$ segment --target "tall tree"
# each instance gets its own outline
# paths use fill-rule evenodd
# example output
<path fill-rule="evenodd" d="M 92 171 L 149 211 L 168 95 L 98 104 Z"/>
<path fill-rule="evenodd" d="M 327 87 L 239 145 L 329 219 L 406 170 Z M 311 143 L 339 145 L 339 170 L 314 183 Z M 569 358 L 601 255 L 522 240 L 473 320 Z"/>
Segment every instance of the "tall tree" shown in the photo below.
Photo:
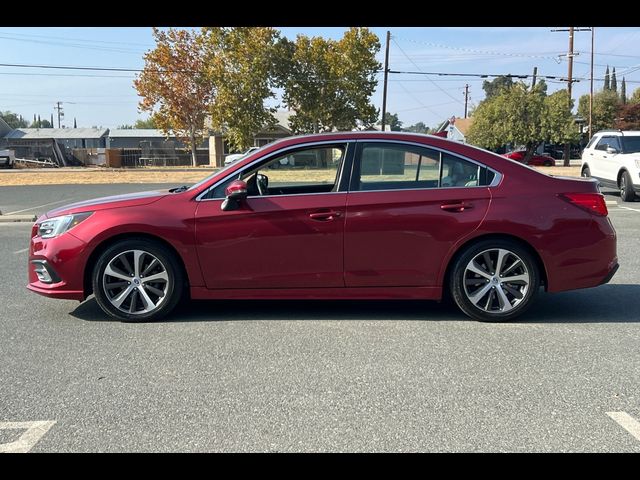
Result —
<path fill-rule="evenodd" d="M 50 123 L 51 127 L 49 128 L 53 128 L 54 122 L 53 114 L 52 112 L 50 119 Z"/>
<path fill-rule="evenodd" d="M 378 37 L 367 28 L 350 28 L 339 41 L 298 35 L 295 42 L 284 39 L 279 46 L 282 58 L 278 84 L 284 89 L 283 97 L 284 103 L 295 112 L 290 119 L 290 125 L 296 133 L 318 132 L 336 130 L 350 130 L 358 126 L 369 127 L 376 122 L 378 115 L 377 108 L 370 102 L 377 83 L 376 75 L 382 65 L 374 58 L 381 48 Z"/>
<path fill-rule="evenodd" d="M 33 121 L 30 127 L 33 128 L 39 128 L 39 124 L 36 117 L 36 116 L 35 112 L 33 116 Z"/>
<path fill-rule="evenodd" d="M 604 85 L 603 90 L 610 90 L 610 76 L 609 67 L 607 64 L 607 66 L 604 79 Z"/>
<path fill-rule="evenodd" d="M 273 115 L 276 109 L 265 107 L 265 100 L 274 96 L 275 74 L 278 61 L 276 54 L 276 43 L 279 37 L 279 31 L 269 27 L 243 27 L 233 28 L 214 27 L 203 29 L 203 44 L 207 61 L 209 80 L 216 90 L 209 111 L 213 128 L 223 131 L 228 142 L 234 150 L 244 150 L 253 145 L 255 134 L 267 126 L 275 125 L 276 121 Z"/>
<path fill-rule="evenodd" d="M 415 124 L 405 128 L 404 131 L 418 133 L 424 133 L 426 134 L 430 132 L 430 128 L 425 125 L 424 122 L 418 122 Z"/>
<path fill-rule="evenodd" d="M 151 116 L 147 119 L 137 119 L 134 125 L 133 128 L 140 129 L 156 129 L 157 127 L 153 116 Z"/>
<path fill-rule="evenodd" d="M 624 75 L 621 83 L 621 87 L 620 100 L 622 104 L 626 104 L 627 103 L 626 90 L 626 81 Z"/>
<path fill-rule="evenodd" d="M 546 97 L 546 86 L 543 82 L 530 89 L 521 81 L 508 88 L 501 89 L 500 93 L 481 102 L 476 109 L 473 116 L 474 120 L 468 132 L 467 139 L 470 143 L 486 148 L 496 149 L 507 143 L 517 146 L 524 146 L 526 150 L 524 161 L 528 162 L 538 145 L 543 141 L 562 142 L 576 140 L 578 133 L 572 118 L 567 91 L 561 91 Z"/>
<path fill-rule="evenodd" d="M 615 92 L 617 92 L 617 84 L 615 67 L 613 67 L 610 83 L 610 89 Z"/>
<path fill-rule="evenodd" d="M 5 112 L 0 111 L 0 116 L 11 128 L 15 129 L 20 128 L 24 128 L 28 127 L 28 123 L 19 115 L 10 111 L 3 111 Z"/>
<path fill-rule="evenodd" d="M 134 86 L 142 99 L 139 104 L 140 110 L 153 112 L 158 126 L 166 135 L 172 129 L 176 136 L 189 142 L 192 154 L 192 165 L 196 165 L 197 138 L 201 138 L 205 130 L 205 118 L 215 92 L 215 86 L 210 75 L 204 48 L 202 35 L 196 31 L 171 29 L 163 31 L 153 27 L 153 36 L 157 46 L 144 55 L 145 64 L 143 70 L 134 81 Z"/>
<path fill-rule="evenodd" d="M 616 115 L 620 101 L 618 95 L 611 90 L 603 90 L 594 94 L 593 99 L 592 120 L 594 133 L 601 130 L 613 128 Z M 584 118 L 589 118 L 589 94 L 580 97 L 578 107 L 578 114 Z"/>
<path fill-rule="evenodd" d="M 485 92 L 485 98 L 489 99 L 497 95 L 504 89 L 509 89 L 514 83 L 512 77 L 506 76 L 499 76 L 490 81 L 487 80 L 483 81 L 482 87 Z"/>
<path fill-rule="evenodd" d="M 396 114 L 392 114 L 389 112 L 385 112 L 385 125 L 389 126 L 391 131 L 402 131 L 403 129 L 402 128 L 403 122 L 399 120 L 397 113 Z"/>

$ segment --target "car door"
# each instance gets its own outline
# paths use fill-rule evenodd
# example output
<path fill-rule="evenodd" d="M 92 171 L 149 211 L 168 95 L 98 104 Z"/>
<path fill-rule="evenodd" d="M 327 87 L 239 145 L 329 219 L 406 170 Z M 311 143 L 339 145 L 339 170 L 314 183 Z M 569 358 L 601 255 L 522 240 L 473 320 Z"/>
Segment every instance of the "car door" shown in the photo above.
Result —
<path fill-rule="evenodd" d="M 602 157 L 603 159 L 601 163 L 603 170 L 603 178 L 604 178 L 611 182 L 616 182 L 620 164 L 618 156 L 622 151 L 622 148 L 620 144 L 620 140 L 618 136 L 604 137 L 607 138 L 607 147 L 614 148 L 617 153 L 608 153 L 606 150 L 602 152 Z"/>
<path fill-rule="evenodd" d="M 345 264 L 345 283 L 347 287 L 436 286 L 443 259 L 458 240 L 471 233 L 482 221 L 490 201 L 490 192 L 487 185 L 496 174 L 486 168 L 446 152 L 401 142 L 359 142 L 357 146 L 347 203 L 344 246 Z"/>
<path fill-rule="evenodd" d="M 195 225 L 197 250 L 206 286 L 210 289 L 257 289 L 343 287 L 343 245 L 345 214 L 347 193 L 339 188 L 342 169 L 349 153 L 347 143 L 306 147 L 272 155 L 226 180 L 211 190 L 199 203 L 196 213 Z M 228 211 L 221 210 L 225 185 L 239 176 L 251 183 L 258 174 L 270 177 L 267 191 L 262 194 L 254 190 L 239 209 Z M 310 161 L 301 166 L 283 164 L 282 158 L 304 158 Z"/>
<path fill-rule="evenodd" d="M 615 173 L 612 178 L 610 173 L 611 169 L 612 158 L 614 155 L 608 153 L 607 148 L 611 146 L 616 148 L 617 138 L 613 136 L 602 136 L 596 144 L 588 160 L 592 176 L 605 181 L 610 187 L 612 181 L 615 181 Z"/>

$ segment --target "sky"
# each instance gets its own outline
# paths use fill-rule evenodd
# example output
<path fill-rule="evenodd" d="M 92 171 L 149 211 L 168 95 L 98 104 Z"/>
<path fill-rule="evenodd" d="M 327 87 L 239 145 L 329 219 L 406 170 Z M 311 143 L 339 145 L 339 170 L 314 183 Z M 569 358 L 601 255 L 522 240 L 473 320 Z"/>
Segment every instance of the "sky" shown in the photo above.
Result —
<path fill-rule="evenodd" d="M 377 59 L 384 63 L 384 45 L 387 30 L 391 32 L 389 69 L 402 72 L 438 72 L 472 74 L 506 74 L 531 75 L 535 66 L 539 74 L 567 78 L 568 32 L 553 32 L 554 27 L 369 27 L 379 36 L 382 46 Z M 61 102 L 64 114 L 61 124 L 72 128 L 75 117 L 78 127 L 98 126 L 112 128 L 148 117 L 147 113 L 138 111 L 139 98 L 133 86 L 134 72 L 114 72 L 83 70 L 58 70 L 0 65 L 0 110 L 16 112 L 31 122 L 34 114 L 48 120 L 54 113 L 54 123 L 57 128 L 56 102 Z M 155 46 L 150 27 L 0 27 L 0 64 L 45 65 L 141 69 L 144 65 L 143 54 Z M 396 113 L 405 127 L 421 121 L 432 128 L 451 116 L 463 117 L 465 84 L 469 84 L 469 109 L 484 99 L 483 78 L 389 73 L 387 111 Z M 626 79 L 628 97 L 640 84 L 640 52 L 636 49 L 640 36 L 640 27 L 595 27 L 594 92 L 602 89 L 605 69 L 615 67 L 619 89 L 623 75 Z M 573 100 L 589 92 L 591 31 L 577 31 L 575 35 L 573 76 L 580 80 L 573 85 Z M 340 39 L 347 27 L 282 28 L 275 26 L 285 36 L 293 40 L 298 34 Z M 381 71 L 377 89 L 371 100 L 377 108 L 382 108 L 383 75 Z M 566 82 L 547 79 L 548 93 L 566 88 Z M 269 103 L 278 106 L 279 98 Z"/>

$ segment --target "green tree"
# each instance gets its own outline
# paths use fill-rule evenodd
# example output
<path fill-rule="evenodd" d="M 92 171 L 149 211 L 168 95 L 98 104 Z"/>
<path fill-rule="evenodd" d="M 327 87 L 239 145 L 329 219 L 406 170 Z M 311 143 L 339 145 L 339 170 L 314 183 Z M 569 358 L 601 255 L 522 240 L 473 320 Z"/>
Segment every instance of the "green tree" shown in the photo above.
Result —
<path fill-rule="evenodd" d="M 621 87 L 620 100 L 622 104 L 626 104 L 627 103 L 626 88 L 626 81 L 624 75 L 623 77 Z"/>
<path fill-rule="evenodd" d="M 615 92 L 617 92 L 617 84 L 615 67 L 613 67 L 610 83 L 610 89 Z"/>
<path fill-rule="evenodd" d="M 180 138 L 188 142 L 192 153 L 192 164 L 196 166 L 196 139 L 203 137 L 205 130 L 205 118 L 215 92 L 215 85 L 210 76 L 201 34 L 195 31 L 171 29 L 164 31 L 154 28 L 153 33 L 156 47 L 144 55 L 145 64 L 143 70 L 134 81 L 134 86 L 142 99 L 139 104 L 140 110 L 152 112 L 159 128 L 167 135 L 170 129 Z"/>
<path fill-rule="evenodd" d="M 14 129 L 21 128 L 27 128 L 28 124 L 22 117 L 22 116 L 12 112 L 8 111 L 3 111 L 5 112 L 0 111 L 0 116 L 10 127 Z"/>
<path fill-rule="evenodd" d="M 521 81 L 508 88 L 504 88 L 496 95 L 482 101 L 476 109 L 473 116 L 474 120 L 470 127 L 467 138 L 470 143 L 486 148 L 495 149 L 507 143 L 517 146 L 524 146 L 526 150 L 524 161 L 527 163 L 535 150 L 542 141 L 564 142 L 576 139 L 578 134 L 573 121 L 567 92 L 560 91 L 546 97 L 546 86 L 543 81 L 531 89 Z"/>
<path fill-rule="evenodd" d="M 610 90 L 610 76 L 609 67 L 607 66 L 604 79 L 604 83 L 603 90 Z"/>
<path fill-rule="evenodd" d="M 620 103 L 618 95 L 613 90 L 603 90 L 594 94 L 593 99 L 592 119 L 593 131 L 594 133 L 601 130 L 613 128 L 618 108 Z M 589 117 L 589 94 L 580 97 L 578 105 L 578 114 L 587 120 Z"/>
<path fill-rule="evenodd" d="M 276 44 L 279 38 L 279 31 L 269 27 L 251 27 L 233 28 L 213 27 L 203 29 L 203 43 L 207 61 L 209 81 L 215 86 L 215 93 L 209 111 L 213 128 L 223 131 L 232 149 L 242 151 L 253 145 L 255 134 L 266 126 L 274 125 L 276 121 L 273 115 L 276 109 L 265 107 L 265 99 L 275 96 L 273 91 L 276 81 L 276 68 L 279 67 Z"/>
<path fill-rule="evenodd" d="M 542 118 L 542 128 L 544 140 L 556 144 L 577 142 L 580 138 L 580 133 L 575 121 L 572 113 L 573 105 L 573 100 L 570 101 L 569 96 L 567 91 L 563 89 L 545 97 L 544 102 L 544 114 Z M 569 166 L 566 162 L 564 166 Z"/>
<path fill-rule="evenodd" d="M 514 83 L 511 77 L 507 76 L 499 76 L 490 81 L 486 80 L 484 81 L 482 87 L 485 92 L 485 98 L 489 99 L 497 95 L 504 89 L 508 89 L 512 87 Z"/>
<path fill-rule="evenodd" d="M 375 123 L 379 113 L 370 100 L 377 84 L 376 74 L 382 66 L 375 58 L 380 49 L 379 38 L 367 28 L 350 28 L 338 42 L 318 37 L 311 38 L 299 34 L 294 42 L 284 39 L 279 46 L 280 56 L 279 86 L 283 88 L 283 102 L 295 112 L 290 119 L 290 125 L 296 133 L 318 132 L 336 130 L 350 130 L 357 126 L 369 127 Z"/>
<path fill-rule="evenodd" d="M 432 130 L 428 127 L 422 122 L 418 122 L 415 124 L 405 128 L 404 131 L 408 132 L 421 133 L 427 134 Z"/>
<path fill-rule="evenodd" d="M 397 113 L 392 115 L 390 112 L 385 112 L 385 125 L 389 127 L 391 131 L 402 131 L 403 122 L 399 120 Z M 378 123 L 380 126 L 381 124 L 379 121 Z"/>
<path fill-rule="evenodd" d="M 639 103 L 640 103 L 640 88 L 637 88 L 632 94 L 632 96 L 628 99 L 628 103 L 634 103 L 632 104 Z"/>

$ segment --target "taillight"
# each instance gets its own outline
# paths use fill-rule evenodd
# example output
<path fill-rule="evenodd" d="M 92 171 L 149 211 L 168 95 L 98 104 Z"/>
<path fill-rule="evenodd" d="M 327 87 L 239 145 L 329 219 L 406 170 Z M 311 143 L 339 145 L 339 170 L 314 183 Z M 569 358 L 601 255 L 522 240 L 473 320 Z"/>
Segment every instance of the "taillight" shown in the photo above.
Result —
<path fill-rule="evenodd" d="M 608 216 L 608 211 L 603 194 L 597 193 L 566 193 L 564 194 L 560 194 L 559 196 L 570 203 L 587 211 L 596 215 L 603 216 Z"/>

